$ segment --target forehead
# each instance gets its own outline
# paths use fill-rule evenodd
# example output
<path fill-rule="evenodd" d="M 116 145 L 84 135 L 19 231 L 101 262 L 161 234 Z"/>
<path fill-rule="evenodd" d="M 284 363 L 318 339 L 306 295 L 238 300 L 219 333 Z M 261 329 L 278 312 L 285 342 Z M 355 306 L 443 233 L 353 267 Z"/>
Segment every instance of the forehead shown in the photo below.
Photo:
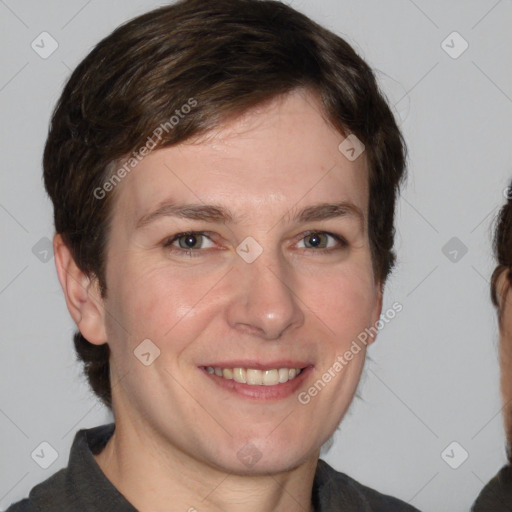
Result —
<path fill-rule="evenodd" d="M 338 148 L 345 138 L 326 121 L 317 98 L 309 92 L 295 91 L 252 110 L 198 138 L 175 146 L 156 150 L 143 159 L 119 186 L 116 211 L 122 212 L 125 221 L 134 224 L 149 211 L 170 198 L 183 202 L 225 204 L 242 218 L 248 210 L 255 210 L 260 218 L 267 213 L 289 208 L 299 203 L 303 206 L 319 202 L 351 200 L 366 213 L 368 196 L 366 157 L 364 153 L 354 161 L 350 161 Z M 244 218 L 253 222 L 254 218 L 249 215 Z"/>

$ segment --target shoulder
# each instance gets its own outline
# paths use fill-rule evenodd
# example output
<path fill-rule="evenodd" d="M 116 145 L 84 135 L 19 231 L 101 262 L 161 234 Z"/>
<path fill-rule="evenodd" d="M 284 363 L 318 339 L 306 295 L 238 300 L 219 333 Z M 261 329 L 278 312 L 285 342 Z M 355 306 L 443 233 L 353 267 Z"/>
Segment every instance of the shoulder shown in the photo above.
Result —
<path fill-rule="evenodd" d="M 5 511 L 8 512 L 38 512 L 38 509 L 33 507 L 33 505 L 31 504 L 29 499 L 26 498 L 13 504 Z"/>
<path fill-rule="evenodd" d="M 320 510 L 334 510 L 334 507 L 342 505 L 348 510 L 371 512 L 418 512 L 418 509 L 397 498 L 381 493 L 360 483 L 342 472 L 337 471 L 324 461 L 319 459 L 315 481 L 318 503 Z"/>
<path fill-rule="evenodd" d="M 490 510 L 494 512 L 509 511 L 512 500 L 512 466 L 506 464 L 488 483 L 481 491 L 472 507 L 471 512 L 486 512 Z"/>
<path fill-rule="evenodd" d="M 132 510 L 122 501 L 122 497 L 111 483 L 105 477 L 95 462 L 94 456 L 105 444 L 114 431 L 116 424 L 112 423 L 87 429 L 82 429 L 77 432 L 71 447 L 68 465 L 33 487 L 30 491 L 28 497 L 10 505 L 6 512 L 46 512 L 55 510 L 69 512 L 91 508 L 99 500 L 110 500 L 123 503 L 127 510 Z"/>
<path fill-rule="evenodd" d="M 28 497 L 12 504 L 5 512 L 42 512 L 47 509 L 46 506 L 59 506 L 59 496 L 64 496 L 66 467 L 32 488 Z"/>

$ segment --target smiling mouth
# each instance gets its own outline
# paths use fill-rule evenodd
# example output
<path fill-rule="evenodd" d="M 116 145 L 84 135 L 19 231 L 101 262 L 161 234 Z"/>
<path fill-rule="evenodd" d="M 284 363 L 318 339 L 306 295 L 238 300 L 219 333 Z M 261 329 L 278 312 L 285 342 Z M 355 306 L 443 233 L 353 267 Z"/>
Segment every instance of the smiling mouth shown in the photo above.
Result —
<path fill-rule="evenodd" d="M 238 383 L 255 386 L 273 386 L 281 383 L 285 383 L 294 379 L 301 374 L 304 368 L 289 368 L 285 367 L 263 370 L 247 368 L 225 368 L 207 366 L 203 368 L 209 373 L 227 380 L 233 380 Z"/>

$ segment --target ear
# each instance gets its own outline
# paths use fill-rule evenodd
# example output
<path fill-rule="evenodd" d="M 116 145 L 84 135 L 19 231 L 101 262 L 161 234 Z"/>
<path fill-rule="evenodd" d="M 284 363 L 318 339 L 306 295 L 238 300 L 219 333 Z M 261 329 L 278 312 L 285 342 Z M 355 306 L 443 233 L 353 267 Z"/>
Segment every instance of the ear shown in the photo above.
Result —
<path fill-rule="evenodd" d="M 375 327 L 380 317 L 382 311 L 383 301 L 383 285 L 379 280 L 376 284 L 376 292 L 375 303 L 371 318 L 372 322 L 370 327 Z M 370 329 L 371 333 L 367 341 L 368 346 L 372 344 L 376 339 L 377 334 L 374 331 L 374 329 Z"/>
<path fill-rule="evenodd" d="M 496 295 L 498 303 L 498 309 L 502 310 L 509 291 L 509 282 L 508 277 L 509 269 L 505 268 L 499 275 L 496 282 Z"/>
<path fill-rule="evenodd" d="M 97 345 L 103 344 L 107 341 L 103 300 L 100 292 L 98 280 L 89 278 L 76 264 L 70 251 L 63 240 L 61 234 L 55 234 L 53 241 L 54 257 L 59 281 L 63 290 L 68 310 L 83 336 L 90 342 Z"/>

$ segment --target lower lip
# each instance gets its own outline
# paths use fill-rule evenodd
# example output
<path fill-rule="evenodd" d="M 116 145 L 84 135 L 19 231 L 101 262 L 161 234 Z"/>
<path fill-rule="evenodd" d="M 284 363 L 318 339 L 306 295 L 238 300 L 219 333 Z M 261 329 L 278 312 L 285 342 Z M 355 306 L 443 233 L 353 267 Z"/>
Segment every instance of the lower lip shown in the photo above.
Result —
<path fill-rule="evenodd" d="M 309 376 L 313 369 L 313 366 L 308 366 L 295 378 L 284 383 L 279 383 L 275 385 L 268 386 L 262 385 L 251 385 L 240 383 L 232 379 L 226 379 L 210 373 L 204 368 L 198 368 L 217 385 L 230 392 L 243 397 L 254 400 L 271 401 L 283 399 L 288 397 L 296 392 L 303 383 Z"/>

